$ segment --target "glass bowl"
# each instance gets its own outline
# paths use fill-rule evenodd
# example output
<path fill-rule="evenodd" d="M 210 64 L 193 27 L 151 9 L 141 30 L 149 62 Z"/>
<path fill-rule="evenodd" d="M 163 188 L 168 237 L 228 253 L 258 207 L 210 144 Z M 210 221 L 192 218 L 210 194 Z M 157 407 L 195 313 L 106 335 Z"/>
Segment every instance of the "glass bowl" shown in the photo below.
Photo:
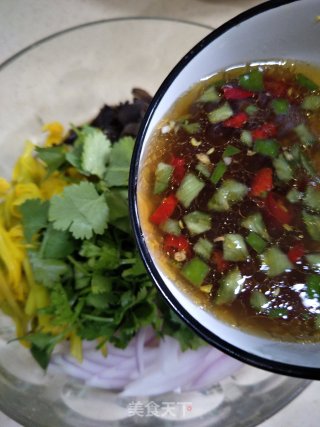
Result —
<path fill-rule="evenodd" d="M 14 161 L 20 153 L 26 138 L 36 138 L 43 123 L 58 120 L 68 127 L 70 123 L 80 124 L 93 118 L 104 103 L 112 104 L 129 99 L 132 87 L 141 87 L 153 94 L 171 69 L 191 47 L 210 32 L 210 28 L 195 23 L 164 19 L 124 18 L 90 23 L 55 34 L 34 44 L 13 57 L 0 66 L 0 145 L 1 149 L 0 176 L 9 177 Z M 295 397 L 308 385 L 308 381 L 271 374 L 245 365 L 235 374 L 224 379 L 220 383 L 205 391 L 188 393 L 167 393 L 162 395 L 124 398 L 113 392 L 87 386 L 80 381 L 54 369 L 45 374 L 35 363 L 27 350 L 15 342 L 7 344 L 8 340 L 14 337 L 14 327 L 7 317 L 0 315 L 0 409 L 13 419 L 27 427 L 54 426 L 65 427 L 78 426 L 102 427 L 143 425 L 148 426 L 223 426 L 255 426 L 278 411 Z M 147 408 L 159 406 L 163 410 L 151 413 Z M 165 410 L 169 406 L 174 409 Z"/>

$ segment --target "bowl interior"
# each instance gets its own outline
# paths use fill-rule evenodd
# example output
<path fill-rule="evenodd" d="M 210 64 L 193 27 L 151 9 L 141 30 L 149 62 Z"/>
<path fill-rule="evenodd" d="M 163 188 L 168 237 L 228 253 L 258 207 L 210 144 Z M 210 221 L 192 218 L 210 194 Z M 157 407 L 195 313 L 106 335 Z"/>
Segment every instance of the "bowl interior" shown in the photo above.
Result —
<path fill-rule="evenodd" d="M 270 2 L 257 7 L 253 11 L 236 18 L 217 30 L 193 50 L 188 57 L 176 67 L 159 90 L 153 104 L 145 127 L 140 135 L 140 146 L 137 150 L 136 165 L 144 158 L 153 129 L 179 96 L 187 91 L 193 84 L 224 69 L 243 64 L 281 59 L 293 59 L 308 62 L 316 65 L 320 65 L 318 42 L 320 35 L 320 26 L 316 21 L 316 17 L 319 13 L 319 5 L 317 0 L 306 1 Z M 140 246 L 150 270 L 162 291 L 175 309 L 204 337 L 210 342 L 228 352 L 250 363 L 282 373 L 315 378 L 319 378 L 320 358 L 319 359 L 320 344 L 303 344 L 271 341 L 271 340 L 251 335 L 220 321 L 212 314 L 205 311 L 176 286 L 160 268 L 156 257 L 151 253 L 147 243 L 142 240 Z M 142 225 L 142 232 L 147 221 L 138 204 L 138 227 Z M 137 183 L 140 176 L 138 171 Z"/>

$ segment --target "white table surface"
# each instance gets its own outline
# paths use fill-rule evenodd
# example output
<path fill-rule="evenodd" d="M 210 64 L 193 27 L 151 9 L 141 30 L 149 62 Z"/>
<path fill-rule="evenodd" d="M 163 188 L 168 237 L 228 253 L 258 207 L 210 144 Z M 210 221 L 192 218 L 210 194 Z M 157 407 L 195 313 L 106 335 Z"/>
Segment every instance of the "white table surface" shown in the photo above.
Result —
<path fill-rule="evenodd" d="M 99 19 L 128 16 L 158 16 L 190 20 L 216 27 L 247 8 L 263 2 L 255 0 L 0 0 L 0 63 L 31 43 L 60 30 L 82 23 Z M 320 424 L 318 416 L 320 412 L 320 382 L 313 382 L 303 393 L 286 407 L 259 427 L 318 427 Z M 20 426 L 0 412 L 0 427 L 18 427 Z"/>

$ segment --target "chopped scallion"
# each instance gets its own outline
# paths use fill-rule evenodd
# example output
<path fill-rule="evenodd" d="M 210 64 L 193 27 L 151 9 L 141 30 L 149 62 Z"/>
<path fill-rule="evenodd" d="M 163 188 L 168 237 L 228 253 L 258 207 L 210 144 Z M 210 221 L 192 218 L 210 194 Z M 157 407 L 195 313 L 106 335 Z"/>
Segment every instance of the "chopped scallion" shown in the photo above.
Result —
<path fill-rule="evenodd" d="M 244 280 L 238 268 L 235 268 L 229 272 L 221 279 L 220 284 L 217 295 L 215 299 L 215 304 L 220 305 L 232 303 L 236 298 L 243 288 Z"/>
<path fill-rule="evenodd" d="M 302 123 L 300 124 L 294 128 L 295 133 L 296 133 L 303 145 L 310 145 L 314 144 L 316 140 L 312 133 L 311 132 L 304 123 Z"/>
<path fill-rule="evenodd" d="M 222 161 L 219 161 L 215 167 L 210 179 L 213 184 L 217 184 L 223 176 L 225 173 L 227 169 L 227 165 Z"/>
<path fill-rule="evenodd" d="M 240 201 L 245 197 L 248 192 L 247 186 L 234 180 L 230 179 L 229 180 L 225 180 L 222 184 L 214 194 L 208 203 L 208 208 L 219 212 L 228 211 L 232 205 Z"/>
<path fill-rule="evenodd" d="M 211 217 L 209 214 L 202 212 L 198 211 L 194 211 L 184 216 L 183 219 L 191 235 L 196 235 L 204 232 L 210 230 L 211 226 Z"/>
<path fill-rule="evenodd" d="M 209 178 L 211 173 L 209 165 L 205 165 L 204 163 L 200 162 L 196 165 L 195 169 L 203 175 L 204 177 Z"/>
<path fill-rule="evenodd" d="M 320 95 L 309 95 L 304 98 L 304 99 L 301 106 L 302 106 L 303 109 L 308 110 L 314 111 L 319 109 L 320 107 Z"/>
<path fill-rule="evenodd" d="M 320 212 L 320 190 L 319 188 L 308 185 L 303 199 L 303 203 L 310 209 L 315 211 Z"/>
<path fill-rule="evenodd" d="M 250 116 L 253 115 L 258 112 L 259 109 L 258 108 L 256 105 L 251 104 L 249 105 L 245 108 L 245 112 Z"/>
<path fill-rule="evenodd" d="M 197 101 L 200 102 L 206 103 L 209 102 L 218 102 L 220 98 L 215 86 L 209 86 L 203 93 Z"/>
<path fill-rule="evenodd" d="M 222 155 L 223 158 L 227 157 L 231 157 L 239 153 L 240 153 L 241 150 L 236 147 L 232 145 L 228 145 L 226 149 L 224 151 Z"/>
<path fill-rule="evenodd" d="M 184 277 L 193 284 L 193 285 L 198 286 L 202 285 L 210 269 L 209 268 L 207 264 L 199 258 L 195 257 L 189 261 L 183 266 L 181 271 Z"/>
<path fill-rule="evenodd" d="M 254 147 L 253 148 L 255 152 L 260 154 L 274 158 L 278 156 L 280 148 L 278 141 L 274 139 L 259 139 L 254 143 Z"/>
<path fill-rule="evenodd" d="M 263 73 L 257 69 L 255 69 L 244 75 L 240 76 L 239 81 L 240 86 L 247 90 L 256 91 L 262 91 L 264 88 L 263 77 Z"/>
<path fill-rule="evenodd" d="M 247 130 L 243 130 L 240 135 L 240 141 L 245 145 L 249 147 L 251 147 L 253 142 L 253 138 L 251 132 Z"/>
<path fill-rule="evenodd" d="M 232 261 L 236 262 L 241 261 L 245 261 L 249 256 L 246 244 L 244 238 L 239 234 L 224 234 L 223 249 L 223 258 L 227 261 Z"/>
<path fill-rule="evenodd" d="M 258 212 L 250 215 L 242 221 L 241 225 L 245 228 L 252 232 L 253 232 L 259 235 L 265 240 L 269 241 L 270 237 L 268 233 L 261 214 L 262 213 Z"/>
<path fill-rule="evenodd" d="M 208 114 L 209 121 L 214 124 L 224 121 L 228 119 L 233 116 L 233 111 L 230 106 L 228 102 L 225 102 L 223 105 L 212 111 Z"/>
<path fill-rule="evenodd" d="M 269 301 L 265 295 L 262 292 L 258 291 L 253 291 L 250 296 L 250 304 L 252 308 L 258 312 L 262 312 L 262 311 L 266 310 L 269 303 Z"/>
<path fill-rule="evenodd" d="M 311 214 L 305 211 L 304 210 L 302 214 L 303 220 L 307 229 L 308 233 L 312 239 L 316 241 L 320 241 L 320 216 Z"/>
<path fill-rule="evenodd" d="M 205 185 L 202 181 L 193 174 L 189 173 L 183 179 L 176 193 L 177 199 L 181 202 L 184 207 L 188 208 L 192 202 L 199 194 Z"/>
<path fill-rule="evenodd" d="M 206 260 L 208 260 L 210 257 L 212 252 L 213 246 L 213 244 L 208 240 L 204 238 L 200 238 L 195 244 L 193 248 L 193 249 L 196 254 L 197 255 Z"/>
<path fill-rule="evenodd" d="M 286 196 L 287 200 L 291 203 L 296 203 L 300 201 L 303 197 L 303 193 L 298 191 L 296 188 L 292 188 L 287 194 Z"/>
<path fill-rule="evenodd" d="M 169 184 L 173 171 L 173 166 L 170 165 L 163 162 L 160 162 L 157 166 L 155 173 L 154 194 L 159 194 L 166 190 L 168 188 Z"/>
<path fill-rule="evenodd" d="M 181 229 L 179 225 L 179 222 L 176 220 L 169 218 L 160 226 L 161 230 L 165 232 L 166 233 L 178 236 L 181 234 Z"/>
<path fill-rule="evenodd" d="M 266 275 L 270 277 L 274 277 L 281 274 L 287 270 L 292 270 L 293 266 L 286 254 L 283 253 L 279 248 L 274 246 L 268 249 L 262 254 L 260 255 L 262 262 L 262 269 L 266 274 Z"/>
<path fill-rule="evenodd" d="M 260 254 L 261 253 L 266 249 L 267 243 L 265 240 L 256 233 L 254 232 L 250 232 L 248 236 L 246 238 L 247 243 L 258 253 Z"/>
<path fill-rule="evenodd" d="M 271 106 L 275 114 L 280 115 L 284 115 L 288 114 L 289 110 L 289 104 L 288 100 L 279 98 L 275 99 L 273 99 L 271 103 Z"/>
<path fill-rule="evenodd" d="M 282 181 L 286 182 L 290 181 L 293 177 L 293 172 L 291 167 L 283 155 L 278 156 L 280 157 L 274 159 L 273 162 L 273 166 L 274 166 L 277 177 Z"/>
<path fill-rule="evenodd" d="M 188 133 L 190 134 L 194 134 L 198 132 L 199 132 L 200 128 L 200 123 L 194 122 L 195 123 L 190 123 L 187 121 L 181 125 L 184 130 Z"/>

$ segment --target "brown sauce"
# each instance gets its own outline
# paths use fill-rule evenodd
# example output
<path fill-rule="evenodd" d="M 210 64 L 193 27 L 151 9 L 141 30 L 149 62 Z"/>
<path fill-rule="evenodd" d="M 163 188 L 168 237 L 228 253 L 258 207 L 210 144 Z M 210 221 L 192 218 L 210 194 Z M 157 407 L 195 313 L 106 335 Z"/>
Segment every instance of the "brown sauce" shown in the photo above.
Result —
<path fill-rule="evenodd" d="M 154 242 L 152 252 L 161 259 L 161 263 L 170 276 L 176 278 L 182 287 L 202 304 L 223 320 L 258 335 L 268 335 L 277 339 L 293 341 L 316 341 L 320 339 L 320 296 L 317 285 L 320 269 L 308 260 L 308 255 L 320 253 L 320 239 L 315 237 L 307 226 L 303 212 L 320 218 L 318 209 L 313 202 L 306 204 L 305 200 L 307 188 L 311 187 L 320 194 L 319 182 L 320 160 L 320 107 L 307 109 L 302 106 L 308 97 L 320 98 L 320 90 L 316 87 L 320 80 L 320 71 L 301 63 L 288 63 L 279 65 L 259 65 L 263 87 L 258 90 L 240 84 L 240 78 L 258 68 L 241 67 L 215 75 L 208 81 L 198 84 L 180 99 L 160 124 L 152 139 L 141 177 L 141 193 L 139 200 L 142 222 L 149 240 Z M 170 178 L 167 188 L 160 194 L 154 195 L 155 171 L 160 161 L 171 165 L 174 158 L 183 158 L 186 174 L 191 173 L 204 183 L 204 187 L 187 208 L 179 201 L 170 218 L 180 223 L 181 235 L 189 244 L 189 250 L 167 250 L 165 243 L 168 232 L 163 232 L 161 224 L 155 224 L 150 219 L 165 197 L 176 194 L 181 183 Z M 208 202 L 227 180 L 234 180 L 246 186 L 247 194 L 225 211 L 221 212 L 208 207 Z M 229 234 L 240 234 L 244 239 L 247 252 L 246 260 L 240 261 L 227 260 L 225 268 L 219 268 L 214 253 L 224 256 L 223 238 Z M 270 239 L 264 239 L 265 249 L 258 252 L 246 240 L 250 231 L 242 225 L 245 218 L 260 212 Z M 216 303 L 223 278 L 236 267 L 244 281 L 242 289 L 229 301 L 223 304 Z M 268 248 L 278 248 L 291 265 L 279 274 L 267 275 L 262 259 Z M 184 222 L 184 215 L 198 210 L 210 215 L 211 221 L 210 229 L 193 236 Z M 183 275 L 184 265 L 195 257 L 207 265 L 208 271 L 201 283 L 194 284 Z M 264 169 L 272 170 L 272 188 L 252 196 L 256 176 Z M 232 115 L 227 119 L 212 123 L 209 114 L 226 103 L 232 109 Z M 273 156 L 258 151 L 256 140 L 275 140 L 279 151 Z M 211 256 L 203 258 L 194 252 L 193 247 L 201 237 L 212 244 Z M 280 179 L 273 162 L 281 156 L 292 171 L 291 179 Z M 212 102 L 199 102 L 199 98 L 213 84 L 220 98 Z M 226 171 L 218 182 L 212 182 L 211 175 L 220 161 L 226 166 Z M 268 206 L 272 201 L 289 213 L 288 221 Z M 296 129 L 301 123 L 312 137 L 312 142 L 306 142 Z M 264 304 L 258 309 L 251 299 L 253 292 L 263 295 Z M 267 124 L 271 124 L 272 131 L 262 137 L 255 133 Z M 244 98 L 238 100 L 236 92 L 226 97 L 225 87 L 239 90 Z M 242 124 L 227 125 L 227 120 L 241 116 L 245 117 Z M 237 153 L 223 158 L 224 149 L 231 146 L 237 149 Z M 205 177 L 197 168 L 201 162 L 211 174 Z M 288 194 L 292 189 L 300 198 L 293 202 L 289 200 Z M 241 140 L 243 131 L 251 136 L 251 143 L 245 143 Z M 182 124 L 199 124 L 192 132 Z M 274 100 L 280 100 L 279 109 L 274 106 Z M 295 146 L 300 152 L 295 160 Z M 174 254 L 184 252 L 181 259 Z M 253 93 L 245 98 L 245 91 Z"/>

